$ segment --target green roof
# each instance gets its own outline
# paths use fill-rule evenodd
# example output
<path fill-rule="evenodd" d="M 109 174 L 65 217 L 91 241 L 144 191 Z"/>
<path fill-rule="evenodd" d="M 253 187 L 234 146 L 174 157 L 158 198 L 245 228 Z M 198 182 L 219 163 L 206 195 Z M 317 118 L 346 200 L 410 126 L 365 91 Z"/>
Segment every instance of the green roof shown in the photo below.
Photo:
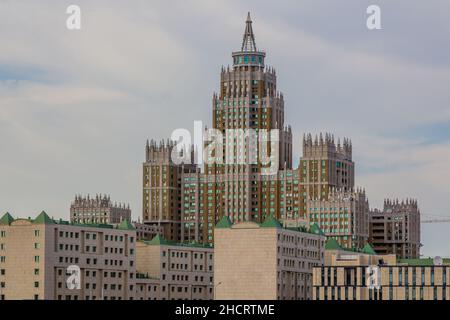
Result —
<path fill-rule="evenodd" d="M 129 219 L 126 219 L 122 221 L 117 227 L 117 229 L 124 230 L 136 230 L 134 226 L 127 220 Z"/>
<path fill-rule="evenodd" d="M 318 234 L 324 236 L 325 236 L 325 234 L 320 228 L 317 223 L 313 223 L 310 227 L 310 232 L 314 234 Z"/>
<path fill-rule="evenodd" d="M 146 244 L 151 245 L 169 245 L 173 244 L 169 241 L 165 239 L 159 234 L 152 239 L 153 240 L 148 241 L 144 241 Z"/>
<path fill-rule="evenodd" d="M 430 257 L 426 258 L 416 258 L 402 259 L 398 259 L 398 263 L 401 264 L 406 264 L 409 266 L 434 266 L 434 259 Z M 443 260 L 443 264 L 447 265 L 450 264 L 450 259 L 448 258 L 444 258 Z"/>
<path fill-rule="evenodd" d="M 46 211 L 42 211 L 33 221 L 34 224 L 55 224 L 55 221 L 48 216 L 45 212 Z"/>
<path fill-rule="evenodd" d="M 0 225 L 10 225 L 14 220 L 14 219 L 8 212 L 4 214 L 0 219 Z"/>
<path fill-rule="evenodd" d="M 364 247 L 363 246 L 362 252 L 366 254 L 376 255 L 376 253 L 373 248 L 368 242 Z"/>
<path fill-rule="evenodd" d="M 325 245 L 325 249 L 328 250 L 343 250 L 342 248 L 336 240 L 337 239 L 331 238 L 329 238 L 326 243 Z"/>
<path fill-rule="evenodd" d="M 214 247 L 210 244 L 206 244 L 194 242 L 190 242 L 180 243 L 173 241 L 168 240 L 166 239 L 162 236 L 158 234 L 152 240 L 148 241 L 139 241 L 149 245 L 168 245 L 172 246 L 189 247 L 191 247 L 213 248 Z"/>
<path fill-rule="evenodd" d="M 282 228 L 282 226 L 278 220 L 272 215 L 269 215 L 266 219 L 260 226 L 262 228 Z"/>
<path fill-rule="evenodd" d="M 224 215 L 219 221 L 216 225 L 215 228 L 229 228 L 233 225 L 232 224 L 230 220 L 229 217 Z"/>

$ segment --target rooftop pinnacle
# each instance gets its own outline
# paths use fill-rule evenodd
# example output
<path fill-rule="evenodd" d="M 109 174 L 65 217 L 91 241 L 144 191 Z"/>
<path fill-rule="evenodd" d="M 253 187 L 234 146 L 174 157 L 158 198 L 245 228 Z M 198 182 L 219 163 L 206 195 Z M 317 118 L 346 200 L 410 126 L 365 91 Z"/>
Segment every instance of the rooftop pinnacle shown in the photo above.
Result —
<path fill-rule="evenodd" d="M 248 16 L 247 17 L 245 30 L 242 44 L 241 51 L 248 52 L 253 52 L 257 51 L 256 45 L 255 43 L 255 39 L 252 28 L 252 21 L 250 16 L 250 12 L 248 12 Z"/>

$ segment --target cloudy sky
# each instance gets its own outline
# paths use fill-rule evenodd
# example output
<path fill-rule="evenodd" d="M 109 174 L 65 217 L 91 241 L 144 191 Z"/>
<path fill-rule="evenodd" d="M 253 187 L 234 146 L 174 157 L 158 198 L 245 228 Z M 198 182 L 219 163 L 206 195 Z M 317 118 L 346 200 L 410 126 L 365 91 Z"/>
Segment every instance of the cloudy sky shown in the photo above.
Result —
<path fill-rule="evenodd" d="M 141 172 L 146 138 L 167 138 L 175 127 L 192 130 L 194 119 L 210 123 L 212 93 L 218 89 L 220 66 L 231 63 L 231 51 L 239 49 L 247 11 L 251 11 L 257 46 L 267 52 L 266 62 L 277 69 L 278 87 L 285 96 L 286 121 L 294 128 L 295 159 L 300 157 L 302 133 L 326 131 L 352 138 L 357 175 L 356 184 L 366 188 L 372 207 L 380 207 L 384 197 L 417 198 L 423 214 L 450 216 L 450 35 L 449 2 L 445 0 L 413 1 L 318 0 L 266 1 L 80 1 L 26 1 L 0 0 L 0 211 L 23 217 L 34 216 L 44 208 L 53 217 L 68 217 L 70 202 L 76 193 L 109 193 L 113 199 L 130 203 L 135 219 L 141 214 Z M 423 224 L 423 254 L 450 256 L 450 224 Z M 74 3 L 81 7 L 82 30 L 70 32 L 66 27 L 66 7 Z M 381 8 L 382 30 L 366 29 L 366 7 L 377 3 Z"/>

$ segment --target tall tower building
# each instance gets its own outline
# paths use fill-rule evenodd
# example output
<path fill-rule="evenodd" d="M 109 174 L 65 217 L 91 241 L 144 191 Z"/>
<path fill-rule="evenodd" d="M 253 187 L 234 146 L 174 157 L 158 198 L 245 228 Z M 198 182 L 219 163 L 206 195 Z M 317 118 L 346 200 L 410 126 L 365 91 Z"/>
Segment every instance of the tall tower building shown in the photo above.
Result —
<path fill-rule="evenodd" d="M 181 174 L 196 171 L 196 166 L 189 164 L 175 164 L 172 160 L 171 154 L 174 147 L 174 143 L 170 141 L 162 141 L 158 144 L 152 140 L 149 144 L 148 140 L 145 151 L 146 155 L 146 160 L 143 164 L 143 220 L 145 224 L 163 227 L 164 238 L 176 241 L 181 241 L 181 233 L 180 229 L 181 219 Z"/>
<path fill-rule="evenodd" d="M 222 216 L 227 215 L 233 222 L 246 221 L 262 222 L 270 212 L 269 202 L 264 199 L 271 191 L 264 186 L 271 180 L 275 188 L 277 184 L 276 178 L 278 170 L 292 168 L 292 129 L 284 124 L 284 105 L 283 96 L 277 89 L 275 69 L 265 65 L 265 53 L 257 48 L 250 15 L 248 14 L 240 50 L 232 53 L 233 67 L 222 67 L 220 78 L 220 92 L 213 94 L 213 128 L 222 133 L 224 144 L 212 155 L 217 162 L 204 165 L 204 175 L 188 176 L 189 187 L 185 184 L 184 199 L 187 203 L 182 206 L 184 221 L 189 225 L 188 234 L 195 234 L 195 230 L 191 231 L 192 221 L 199 219 L 201 235 L 195 239 L 188 235 L 189 240 L 213 241 L 213 226 Z M 267 136 L 277 128 L 279 142 L 274 150 L 272 143 L 263 141 L 264 134 Z M 276 163 L 275 171 L 268 177 L 263 177 L 262 172 Z M 263 158 L 263 148 L 272 161 L 269 165 Z M 186 212 L 197 212 L 198 218 Z M 275 207 L 272 214 L 276 215 Z"/>
<path fill-rule="evenodd" d="M 354 187 L 354 163 L 352 160 L 352 145 L 350 139 L 343 139 L 342 145 L 339 139 L 336 145 L 333 135 L 326 133 L 324 134 L 320 133 L 318 137 L 317 134 L 313 140 L 311 133 L 303 137 L 303 155 L 300 160 L 300 164 L 299 168 L 301 177 L 302 191 L 303 197 L 300 210 L 302 213 L 306 212 L 306 203 L 307 199 L 316 199 L 323 200 L 327 199 L 331 189 L 346 191 L 351 191 Z"/>
<path fill-rule="evenodd" d="M 176 165 L 171 161 L 172 142 L 158 146 L 153 142 L 146 148 L 147 158 L 144 164 L 143 209 L 143 219 L 146 224 L 165 225 L 166 239 L 186 241 L 213 242 L 214 226 L 223 216 L 227 216 L 233 224 L 248 221 L 261 223 L 271 215 L 287 225 L 312 224 L 320 220 L 311 220 L 311 214 L 307 214 L 307 200 L 327 200 L 331 188 L 344 192 L 354 190 L 354 167 L 351 142 L 347 140 L 335 143 L 332 134 L 320 135 L 314 141 L 310 134 L 303 140 L 303 155 L 298 168 L 292 169 L 292 130 L 285 123 L 283 94 L 278 91 L 276 70 L 266 65 L 266 53 L 257 48 L 251 19 L 248 13 L 240 50 L 232 53 L 232 66 L 222 67 L 220 74 L 220 88 L 218 93 L 212 93 L 212 128 L 204 131 L 204 164 L 201 169 L 192 164 Z M 348 227 L 347 237 L 355 229 Z"/>

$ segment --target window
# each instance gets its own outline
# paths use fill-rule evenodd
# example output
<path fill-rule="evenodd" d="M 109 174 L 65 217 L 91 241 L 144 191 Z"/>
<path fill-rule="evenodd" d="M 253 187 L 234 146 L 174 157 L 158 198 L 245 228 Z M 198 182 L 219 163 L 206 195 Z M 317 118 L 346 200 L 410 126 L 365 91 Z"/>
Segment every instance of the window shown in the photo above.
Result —
<path fill-rule="evenodd" d="M 393 272 L 392 267 L 389 267 L 389 286 L 392 286 L 393 284 Z"/>
<path fill-rule="evenodd" d="M 37 288 L 39 287 L 39 282 L 37 281 L 35 282 L 34 283 L 34 287 Z"/>

